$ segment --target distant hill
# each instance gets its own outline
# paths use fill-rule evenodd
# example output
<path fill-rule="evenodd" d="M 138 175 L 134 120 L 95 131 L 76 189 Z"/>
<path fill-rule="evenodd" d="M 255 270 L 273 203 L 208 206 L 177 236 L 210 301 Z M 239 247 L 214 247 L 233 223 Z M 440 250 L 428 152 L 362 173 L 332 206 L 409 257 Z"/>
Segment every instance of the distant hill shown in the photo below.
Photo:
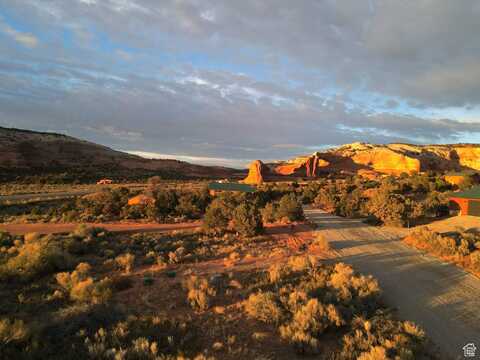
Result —
<path fill-rule="evenodd" d="M 183 161 L 164 159 L 147 159 L 134 155 L 129 154 L 87 141 L 60 134 L 0 127 L 0 174 L 3 178 L 7 177 L 27 175 L 31 176 L 65 172 L 93 178 L 102 176 L 125 177 L 129 178 L 146 175 L 160 175 L 166 178 L 221 178 L 233 176 L 238 170 L 222 167 L 194 165 Z"/>

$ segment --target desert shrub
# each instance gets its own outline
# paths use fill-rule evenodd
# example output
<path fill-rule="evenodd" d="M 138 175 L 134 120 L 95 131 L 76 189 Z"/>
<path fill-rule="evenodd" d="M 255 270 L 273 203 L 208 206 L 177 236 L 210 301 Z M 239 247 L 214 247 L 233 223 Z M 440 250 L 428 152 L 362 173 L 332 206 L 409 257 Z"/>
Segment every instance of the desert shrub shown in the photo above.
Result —
<path fill-rule="evenodd" d="M 200 218 L 202 214 L 202 210 L 196 205 L 194 201 L 194 197 L 191 195 L 185 195 L 181 197 L 180 196 L 178 203 L 178 204 L 175 209 L 176 213 L 177 213 L 186 217 L 190 219 L 196 219 Z"/>
<path fill-rule="evenodd" d="M 264 223 L 273 223 L 275 220 L 276 222 L 276 210 L 275 205 L 271 202 L 270 202 L 265 205 L 265 206 L 261 211 L 262 218 Z"/>
<path fill-rule="evenodd" d="M 96 283 L 93 278 L 88 276 L 91 268 L 88 263 L 80 263 L 73 272 L 69 273 L 68 272 L 58 273 L 56 277 L 57 282 L 69 296 L 71 300 L 75 301 L 99 304 L 107 302 L 111 296 L 111 281 L 107 278 L 101 280 Z"/>
<path fill-rule="evenodd" d="M 331 249 L 330 243 L 329 242 L 322 233 L 318 232 L 312 244 L 315 247 L 322 251 L 330 251 Z"/>
<path fill-rule="evenodd" d="M 275 296 L 272 292 L 259 292 L 255 294 L 251 294 L 247 300 L 246 300 L 244 305 L 246 313 L 251 317 L 264 322 L 269 323 L 277 323 L 281 320 L 283 315 L 281 307 L 278 304 L 277 300 Z"/>
<path fill-rule="evenodd" d="M 398 226 L 404 226 L 407 216 L 407 208 L 405 204 L 405 198 L 401 195 L 394 193 L 382 188 L 371 197 L 368 203 L 368 211 L 378 219 L 387 225 Z"/>
<path fill-rule="evenodd" d="M 322 208 L 328 211 L 334 211 L 337 207 L 340 200 L 340 191 L 337 189 L 336 184 L 330 184 L 324 187 L 313 200 L 314 206 Z"/>
<path fill-rule="evenodd" d="M 373 277 L 355 274 L 351 266 L 341 263 L 337 263 L 334 267 L 333 271 L 330 276 L 329 285 L 336 290 L 336 297 L 344 302 L 348 302 L 355 298 L 356 298 L 362 301 L 352 305 L 360 306 L 364 310 L 375 307 L 380 294 L 380 289 L 377 281 Z"/>
<path fill-rule="evenodd" d="M 280 326 L 279 330 L 281 337 L 293 344 L 295 349 L 300 353 L 318 353 L 320 349 L 319 337 L 328 327 L 338 327 L 344 324 L 341 314 L 333 304 L 324 305 L 316 299 L 310 299 L 306 304 L 302 306 L 294 313 L 291 321 L 284 325 Z"/>
<path fill-rule="evenodd" d="M 203 311 L 208 309 L 210 305 L 211 297 L 216 295 L 216 290 L 209 284 L 208 280 L 204 278 L 200 278 L 196 276 L 192 275 L 187 279 L 183 282 L 183 287 L 188 291 L 187 296 L 188 303 L 192 306 L 191 307 L 197 310 Z"/>
<path fill-rule="evenodd" d="M 127 320 L 116 323 L 108 328 L 102 327 L 91 333 L 84 335 L 81 351 L 79 358 L 106 359 L 132 359 L 155 360 L 159 359 L 172 360 L 181 358 L 187 360 L 186 351 L 192 351 L 188 347 L 195 348 L 196 330 L 191 324 L 169 320 L 165 317 L 153 316 L 130 316 Z M 191 358 L 209 360 L 205 357 L 196 357 L 193 353 Z"/>
<path fill-rule="evenodd" d="M 298 221 L 304 219 L 304 214 L 302 204 L 298 200 L 295 195 L 296 194 L 291 193 L 284 196 L 280 199 L 278 207 L 276 214 L 277 219 L 286 219 L 289 221 Z"/>
<path fill-rule="evenodd" d="M 65 247 L 69 253 L 76 255 L 82 255 L 94 252 L 98 249 L 97 245 L 108 233 L 104 228 L 96 227 L 90 227 L 84 224 L 79 224 L 75 229 L 70 235 L 69 237 L 64 240 Z"/>
<path fill-rule="evenodd" d="M 183 193 L 179 196 L 178 200 L 178 204 L 175 210 L 177 214 L 182 215 L 190 219 L 195 219 L 200 218 L 205 211 L 211 199 L 207 189 L 197 191 L 191 191 Z"/>
<path fill-rule="evenodd" d="M 2 247 L 11 246 L 13 243 L 13 238 L 8 232 L 2 231 L 0 229 L 0 247 Z"/>
<path fill-rule="evenodd" d="M 67 268 L 71 262 L 69 254 L 64 251 L 54 236 L 43 236 L 22 244 L 19 248 L 16 256 L 10 258 L 5 264 L 0 267 L 0 277 L 13 278 L 24 280 L 28 280 L 60 270 Z"/>
<path fill-rule="evenodd" d="M 302 203 L 305 204 L 311 204 L 317 196 L 321 189 L 322 185 L 323 184 L 317 183 L 310 183 L 303 189 L 302 194 Z"/>
<path fill-rule="evenodd" d="M 127 205 L 129 196 L 129 190 L 126 188 L 113 189 L 107 188 L 97 193 L 84 196 L 77 199 L 75 208 L 80 212 L 80 218 L 87 220 L 96 220 L 100 219 L 109 220 L 116 220 L 121 218 L 122 209 Z"/>
<path fill-rule="evenodd" d="M 470 254 L 470 258 L 473 270 L 477 272 L 480 272 L 480 251 L 478 250 L 476 251 L 475 251 Z"/>
<path fill-rule="evenodd" d="M 130 273 L 134 265 L 135 259 L 135 255 L 129 253 L 125 253 L 116 257 L 116 261 L 119 266 L 124 270 L 126 274 Z"/>
<path fill-rule="evenodd" d="M 243 203 L 236 208 L 233 215 L 234 225 L 235 230 L 243 236 L 250 237 L 257 235 L 261 233 L 263 229 L 263 225 L 261 217 L 258 208 L 254 205 L 247 203 Z"/>
<path fill-rule="evenodd" d="M 2 354 L 1 349 L 6 346 L 12 343 L 16 343 L 24 341 L 29 337 L 29 329 L 22 320 L 12 320 L 3 318 L 5 319 L 0 319 L 0 355 Z"/>
<path fill-rule="evenodd" d="M 203 221 L 203 225 L 206 230 L 209 231 L 220 233 L 226 230 L 228 226 L 231 216 L 231 210 L 225 203 L 221 198 L 217 198 L 209 205 L 206 211 Z"/>
<path fill-rule="evenodd" d="M 152 191 L 153 197 L 155 198 L 155 202 L 152 206 L 156 212 L 155 216 L 161 219 L 165 219 L 169 215 L 173 213 L 178 205 L 178 197 L 175 191 L 171 190 L 162 190 L 158 188 Z"/>
<path fill-rule="evenodd" d="M 322 351 L 322 336 L 326 331 L 340 329 L 350 325 L 355 316 L 363 315 L 372 316 L 380 306 L 378 300 L 380 293 L 377 281 L 371 277 L 356 274 L 350 266 L 340 263 L 333 266 L 316 265 L 309 257 L 296 257 L 287 269 L 277 265 L 271 266 L 267 273 L 267 283 L 259 281 L 257 289 L 253 288 L 249 297 L 244 303 L 244 309 L 248 316 L 264 322 L 276 323 L 281 337 L 293 345 L 297 352 L 303 354 L 315 354 Z"/>
<path fill-rule="evenodd" d="M 424 347 L 426 340 L 423 330 L 411 322 L 403 322 L 394 319 L 391 314 L 382 310 L 378 310 L 371 318 L 367 319 L 360 317 L 355 318 L 352 322 L 351 330 L 343 337 L 342 344 L 342 348 L 338 355 L 338 359 L 351 360 L 360 358 L 367 359 L 382 359 L 382 357 L 375 357 L 385 355 L 383 359 L 390 358 L 411 359 L 420 358 L 424 351 Z"/>
<path fill-rule="evenodd" d="M 269 268 L 267 272 L 268 276 L 268 279 L 270 283 L 277 283 L 290 274 L 290 269 L 288 266 L 281 264 L 274 264 L 269 267 Z"/>
<path fill-rule="evenodd" d="M 27 243 L 36 241 L 42 236 L 38 233 L 34 232 L 30 233 L 26 233 L 24 236 L 24 242 Z"/>
<path fill-rule="evenodd" d="M 305 256 L 295 256 L 289 258 L 288 263 L 289 268 L 293 271 L 302 271 L 310 269 L 314 267 L 315 265 L 315 261 L 313 257 Z"/>
<path fill-rule="evenodd" d="M 5 359 L 14 359 L 19 358 L 23 355 L 22 350 L 26 346 L 31 334 L 30 330 L 25 324 L 22 320 L 13 320 L 5 318 L 0 318 L 0 358 Z"/>

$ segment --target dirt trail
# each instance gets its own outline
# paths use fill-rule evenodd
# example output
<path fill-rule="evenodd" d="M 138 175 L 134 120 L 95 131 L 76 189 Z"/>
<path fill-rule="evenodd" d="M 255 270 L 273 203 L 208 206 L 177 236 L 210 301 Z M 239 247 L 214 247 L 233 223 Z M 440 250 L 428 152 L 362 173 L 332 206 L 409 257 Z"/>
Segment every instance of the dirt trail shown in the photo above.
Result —
<path fill-rule="evenodd" d="M 330 242 L 340 261 L 351 264 L 360 272 L 372 275 L 377 278 L 384 292 L 384 298 L 388 305 L 397 309 L 401 318 L 412 320 L 423 327 L 429 336 L 439 347 L 441 353 L 453 358 L 463 358 L 463 346 L 467 343 L 473 342 L 480 348 L 480 280 L 472 275 L 453 265 L 444 263 L 409 247 L 402 243 L 402 238 L 408 233 L 408 229 L 382 228 L 369 226 L 358 220 L 340 218 L 316 209 L 307 209 L 305 212 L 308 218 L 320 225 L 318 229 Z"/>
<path fill-rule="evenodd" d="M 171 224 L 147 223 L 138 223 L 134 222 L 128 223 L 86 223 L 87 226 L 92 227 L 101 227 L 112 232 L 158 232 L 178 230 L 190 230 L 195 229 L 201 226 L 201 222 L 197 221 L 196 222 Z M 36 232 L 42 234 L 48 234 L 70 232 L 74 230 L 78 225 L 78 223 L 34 223 L 30 224 L 0 224 L 0 231 L 6 231 L 13 234 L 22 235 L 28 233 Z"/>

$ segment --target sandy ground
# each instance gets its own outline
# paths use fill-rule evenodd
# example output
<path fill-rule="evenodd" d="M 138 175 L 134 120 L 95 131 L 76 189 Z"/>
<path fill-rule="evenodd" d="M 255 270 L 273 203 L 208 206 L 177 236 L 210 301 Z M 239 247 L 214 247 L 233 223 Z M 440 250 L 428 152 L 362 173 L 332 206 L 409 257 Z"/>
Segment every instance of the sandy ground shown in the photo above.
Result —
<path fill-rule="evenodd" d="M 126 222 L 120 223 L 86 223 L 87 226 L 92 227 L 101 227 L 112 232 L 158 232 L 178 230 L 190 230 L 198 228 L 202 223 L 197 221 L 197 222 L 170 224 Z M 12 234 L 21 235 L 34 232 L 42 234 L 63 233 L 73 231 L 78 225 L 78 223 L 35 223 L 31 224 L 0 224 L 0 231 L 6 231 Z"/>
<path fill-rule="evenodd" d="M 388 306 L 398 309 L 400 318 L 412 320 L 423 327 L 444 356 L 454 358 L 463 358 L 462 348 L 466 343 L 473 342 L 479 347 L 480 343 L 480 280 L 472 275 L 453 265 L 445 263 L 411 248 L 402 243 L 402 238 L 408 233 L 408 229 L 382 228 L 369 226 L 358 220 L 340 218 L 316 209 L 306 209 L 306 216 L 320 225 L 318 229 L 330 241 L 338 260 L 353 265 L 357 271 L 375 276 L 384 291 L 384 298 Z"/>
<path fill-rule="evenodd" d="M 458 228 L 462 228 L 466 230 L 473 229 L 480 231 L 480 217 L 470 216 L 457 216 L 449 218 L 442 220 L 433 222 L 432 224 L 423 225 L 434 231 L 442 233 L 445 232 L 454 231 L 458 229 Z"/>

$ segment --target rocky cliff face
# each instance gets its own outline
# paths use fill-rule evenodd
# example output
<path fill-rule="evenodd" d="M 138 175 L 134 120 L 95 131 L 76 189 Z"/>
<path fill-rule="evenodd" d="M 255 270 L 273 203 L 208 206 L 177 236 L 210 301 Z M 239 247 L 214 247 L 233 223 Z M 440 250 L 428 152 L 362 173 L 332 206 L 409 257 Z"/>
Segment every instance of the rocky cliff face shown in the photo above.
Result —
<path fill-rule="evenodd" d="M 266 165 L 271 169 L 271 173 L 284 176 L 313 177 L 325 172 L 333 173 L 340 172 L 349 174 L 360 173 L 372 177 L 376 174 L 389 174 L 398 175 L 402 173 L 412 173 L 424 171 L 451 171 L 480 170 L 480 145 L 470 144 L 438 145 L 423 145 L 397 144 L 379 145 L 363 143 L 355 143 L 345 145 L 322 152 L 318 152 L 308 156 L 303 156 L 290 160 Z"/>
<path fill-rule="evenodd" d="M 358 143 L 354 143 L 330 150 L 329 152 L 341 157 L 346 157 L 352 159 L 353 163 L 381 173 L 390 174 L 398 174 L 404 172 L 408 173 L 432 170 L 433 171 L 449 171 L 480 170 L 480 145 L 472 144 L 436 145 L 421 145 L 399 144 L 378 145 Z"/>
<path fill-rule="evenodd" d="M 330 164 L 326 159 L 321 158 L 321 154 L 317 152 L 309 156 L 299 157 L 289 161 L 273 166 L 273 172 L 280 175 L 293 175 L 310 177 L 314 177 L 318 175 L 321 168 L 325 168 Z"/>

